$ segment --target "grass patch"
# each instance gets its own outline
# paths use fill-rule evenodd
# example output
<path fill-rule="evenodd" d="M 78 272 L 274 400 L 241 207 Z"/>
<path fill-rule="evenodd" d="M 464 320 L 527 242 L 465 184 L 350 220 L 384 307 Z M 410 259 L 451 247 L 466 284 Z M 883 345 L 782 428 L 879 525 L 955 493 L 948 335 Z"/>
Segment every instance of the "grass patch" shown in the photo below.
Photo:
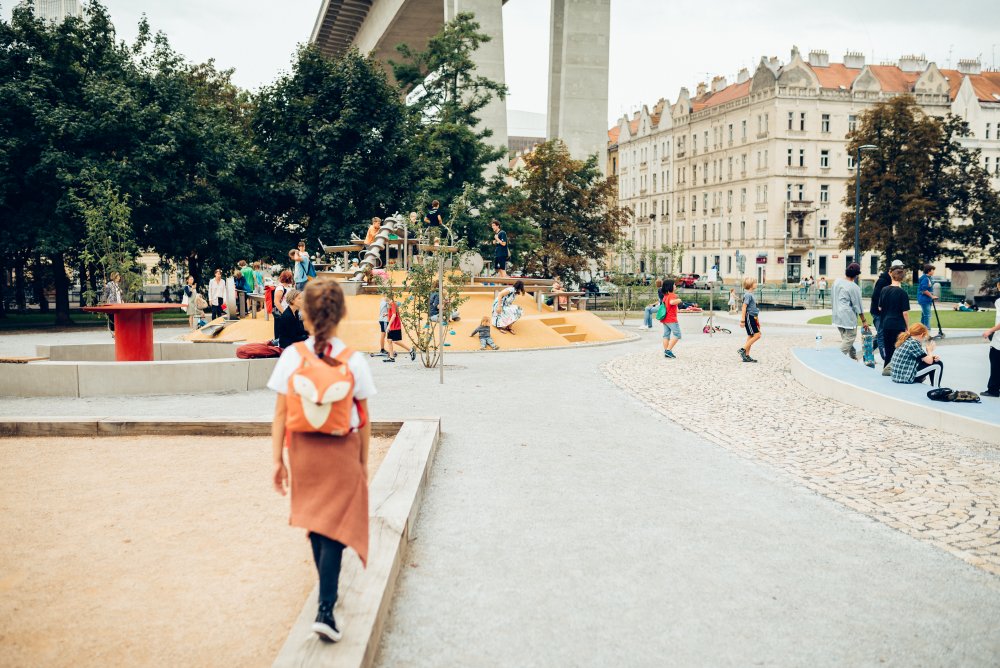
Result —
<path fill-rule="evenodd" d="M 6 317 L 0 318 L 0 330 L 31 329 L 43 329 L 56 327 L 54 310 L 44 313 L 36 311 L 25 313 L 7 312 Z M 102 314 L 84 312 L 77 309 L 70 309 L 70 317 L 73 322 L 69 327 L 90 328 L 106 327 L 107 318 Z M 172 311 L 160 311 L 153 314 L 154 322 L 164 324 L 187 324 L 187 315 L 178 308 L 176 313 Z"/>
<path fill-rule="evenodd" d="M 949 328 L 960 329 L 964 328 L 985 330 L 993 326 L 995 321 L 995 315 L 994 311 L 962 312 L 953 311 L 948 306 L 945 310 L 938 309 L 942 328 Z M 832 315 L 825 315 L 809 319 L 808 324 L 828 325 L 832 324 Z M 908 319 L 911 324 L 920 321 L 921 310 L 910 310 Z M 937 320 L 932 312 L 931 319 L 932 330 L 937 328 Z"/>

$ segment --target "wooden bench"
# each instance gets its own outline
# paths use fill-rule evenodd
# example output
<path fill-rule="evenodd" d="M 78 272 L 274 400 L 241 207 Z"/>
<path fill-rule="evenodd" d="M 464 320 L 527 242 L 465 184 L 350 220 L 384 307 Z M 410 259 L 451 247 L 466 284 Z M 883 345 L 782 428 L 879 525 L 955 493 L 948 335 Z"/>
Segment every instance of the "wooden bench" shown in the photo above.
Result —
<path fill-rule="evenodd" d="M 561 292 L 550 292 L 548 296 L 553 297 L 552 307 L 554 311 L 558 311 L 562 309 L 571 310 L 574 306 L 579 310 L 586 310 L 586 292 L 559 291 Z"/>

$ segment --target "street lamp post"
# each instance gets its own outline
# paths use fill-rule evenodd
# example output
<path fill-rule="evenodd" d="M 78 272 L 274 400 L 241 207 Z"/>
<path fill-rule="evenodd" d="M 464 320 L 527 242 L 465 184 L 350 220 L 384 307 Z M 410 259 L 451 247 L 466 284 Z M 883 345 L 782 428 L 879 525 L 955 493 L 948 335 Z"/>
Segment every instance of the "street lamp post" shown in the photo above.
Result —
<path fill-rule="evenodd" d="M 855 165 L 856 175 L 856 203 L 855 210 L 856 214 L 855 227 L 854 261 L 861 265 L 860 246 L 860 192 L 861 170 L 861 155 L 863 151 L 871 151 L 879 149 L 876 145 L 866 144 L 858 147 Z"/>

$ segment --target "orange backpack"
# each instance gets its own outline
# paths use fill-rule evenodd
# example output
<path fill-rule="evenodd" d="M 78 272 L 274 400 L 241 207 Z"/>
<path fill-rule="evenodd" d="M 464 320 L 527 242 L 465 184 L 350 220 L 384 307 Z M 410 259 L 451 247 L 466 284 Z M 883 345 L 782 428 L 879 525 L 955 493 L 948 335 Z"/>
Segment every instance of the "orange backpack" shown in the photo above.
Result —
<path fill-rule="evenodd" d="M 347 347 L 330 362 L 321 359 L 303 343 L 299 342 L 294 345 L 301 358 L 300 366 L 289 377 L 286 399 L 286 429 L 293 432 L 309 432 L 341 436 L 351 432 L 351 410 L 357 403 L 361 426 L 365 425 L 366 417 L 360 406 L 354 399 L 354 377 L 347 362 L 354 351 Z"/>

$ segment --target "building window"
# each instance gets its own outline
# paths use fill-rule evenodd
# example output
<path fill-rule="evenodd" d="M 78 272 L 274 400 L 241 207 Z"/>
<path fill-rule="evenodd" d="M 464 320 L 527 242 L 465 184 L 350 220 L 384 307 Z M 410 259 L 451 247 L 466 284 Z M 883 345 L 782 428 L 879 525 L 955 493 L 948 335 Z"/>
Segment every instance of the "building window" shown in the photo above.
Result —
<path fill-rule="evenodd" d="M 787 129 L 789 130 L 793 130 L 794 120 L 794 112 L 789 111 L 791 112 L 788 112 Z"/>
<path fill-rule="evenodd" d="M 829 150 L 823 149 L 825 150 L 821 150 L 820 157 L 820 168 L 829 168 Z"/>
<path fill-rule="evenodd" d="M 823 255 L 819 256 L 818 269 L 818 273 L 822 276 L 827 273 L 827 256 Z"/>
<path fill-rule="evenodd" d="M 742 119 L 741 124 L 741 136 L 742 140 L 746 140 L 747 138 L 747 121 Z"/>
<path fill-rule="evenodd" d="M 709 207 L 708 206 L 708 193 L 703 193 L 703 211 L 707 212 Z"/>
<path fill-rule="evenodd" d="M 804 184 L 799 184 L 796 186 L 797 190 L 797 199 L 800 201 L 804 201 Z"/>
<path fill-rule="evenodd" d="M 768 186 L 764 184 L 763 189 L 763 203 L 767 203 Z"/>
<path fill-rule="evenodd" d="M 746 172 L 747 154 L 743 153 L 741 157 L 741 167 L 742 175 L 745 175 Z"/>
<path fill-rule="evenodd" d="M 985 170 L 988 175 L 990 172 L 991 159 L 990 156 L 986 156 L 985 159 Z"/>
<path fill-rule="evenodd" d="M 855 159 L 854 155 L 848 155 L 848 169 L 854 169 L 855 167 Z"/>
<path fill-rule="evenodd" d="M 799 131 L 805 131 L 806 127 L 806 113 L 801 111 L 799 118 Z"/>
<path fill-rule="evenodd" d="M 792 191 L 793 187 L 792 184 L 786 184 L 786 200 L 791 202 L 792 198 Z"/>
<path fill-rule="evenodd" d="M 874 275 L 878 275 L 878 265 L 879 257 L 876 255 L 872 255 L 870 258 L 870 274 Z"/>
<path fill-rule="evenodd" d="M 740 226 L 740 240 L 743 241 L 745 240 L 746 229 L 746 225 L 745 221 L 741 221 Z"/>
<path fill-rule="evenodd" d="M 830 114 L 822 114 L 821 119 L 821 132 L 826 133 L 830 133 Z"/>
<path fill-rule="evenodd" d="M 733 159 L 734 158 L 730 157 L 728 159 L 727 178 L 731 180 L 733 177 Z"/>
<path fill-rule="evenodd" d="M 705 149 L 707 152 L 708 148 L 708 131 L 704 131 L 704 143 Z"/>
<path fill-rule="evenodd" d="M 732 224 L 731 222 L 727 222 L 727 242 L 731 242 L 732 240 Z"/>
<path fill-rule="evenodd" d="M 740 202 L 742 208 L 746 205 L 747 192 L 746 188 L 742 188 L 741 191 L 741 200 Z"/>
<path fill-rule="evenodd" d="M 788 150 L 787 148 L 787 166 L 792 166 L 793 162 L 793 149 L 789 148 Z"/>
<path fill-rule="evenodd" d="M 855 132 L 857 125 L 857 115 L 848 115 L 848 128 L 849 132 Z"/>
<path fill-rule="evenodd" d="M 730 123 L 728 126 L 728 140 L 731 144 L 733 140 L 733 124 Z"/>
<path fill-rule="evenodd" d="M 824 239 L 828 239 L 829 225 L 829 221 L 825 219 L 821 219 L 819 222 L 819 234 L 820 238 Z M 821 268 L 821 274 L 823 271 Z"/>
<path fill-rule="evenodd" d="M 985 139 L 990 139 L 991 137 L 991 123 L 987 122 L 986 125 L 985 135 Z M 997 127 L 1000 128 L 1000 126 Z"/>
<path fill-rule="evenodd" d="M 805 150 L 803 149 L 799 149 L 798 162 L 798 166 L 803 167 L 805 166 Z"/>
<path fill-rule="evenodd" d="M 733 191 L 729 190 L 727 194 L 727 208 L 730 212 L 732 210 L 733 200 Z"/>
<path fill-rule="evenodd" d="M 829 185 L 820 185 L 820 203 L 829 203 Z"/>

